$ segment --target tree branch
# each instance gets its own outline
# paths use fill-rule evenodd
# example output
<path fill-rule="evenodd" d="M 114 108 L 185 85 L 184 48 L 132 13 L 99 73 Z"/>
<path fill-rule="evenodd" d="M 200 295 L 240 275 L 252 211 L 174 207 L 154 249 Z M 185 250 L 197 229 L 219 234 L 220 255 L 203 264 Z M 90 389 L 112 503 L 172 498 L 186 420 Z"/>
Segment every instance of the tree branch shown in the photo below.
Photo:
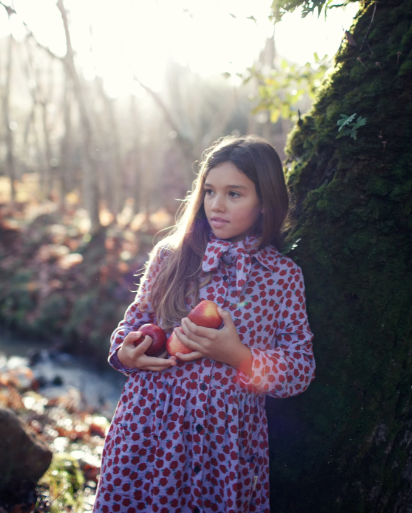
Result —
<path fill-rule="evenodd" d="M 27 33 L 26 35 L 26 39 L 33 39 L 36 45 L 42 49 L 51 57 L 58 60 L 63 61 L 64 58 L 59 56 L 50 50 L 50 48 L 40 43 L 35 36 L 28 26 L 26 22 L 21 18 L 15 10 L 0 0 L 0 6 L 4 7 L 9 17 L 13 15 L 19 16 L 19 17 L 25 28 Z"/>

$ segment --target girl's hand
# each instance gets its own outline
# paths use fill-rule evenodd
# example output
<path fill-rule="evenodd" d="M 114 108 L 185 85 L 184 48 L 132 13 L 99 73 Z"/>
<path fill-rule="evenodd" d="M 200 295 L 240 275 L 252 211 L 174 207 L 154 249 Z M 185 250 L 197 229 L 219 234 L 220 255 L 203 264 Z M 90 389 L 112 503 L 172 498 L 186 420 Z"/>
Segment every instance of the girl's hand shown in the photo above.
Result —
<path fill-rule="evenodd" d="M 167 354 L 167 350 L 159 356 L 161 357 L 151 357 L 144 354 L 153 341 L 151 337 L 147 336 L 144 339 L 136 348 L 133 344 L 141 337 L 142 333 L 138 331 L 136 332 L 130 332 L 125 338 L 118 351 L 117 355 L 121 363 L 128 367 L 145 370 L 158 371 L 162 371 L 171 367 L 177 364 L 176 357 L 172 356 L 168 359 L 164 359 Z"/>
<path fill-rule="evenodd" d="M 179 340 L 186 346 L 194 350 L 194 352 L 187 354 L 177 353 L 176 356 L 183 361 L 188 361 L 196 359 L 200 357 L 207 357 L 220 362 L 228 364 L 249 374 L 251 367 L 252 357 L 250 349 L 241 342 L 235 325 L 229 312 L 224 310 L 219 307 L 218 312 L 222 318 L 225 326 L 219 330 L 197 326 L 187 318 L 182 319 L 181 325 L 183 333 L 178 329 L 174 331 Z"/>

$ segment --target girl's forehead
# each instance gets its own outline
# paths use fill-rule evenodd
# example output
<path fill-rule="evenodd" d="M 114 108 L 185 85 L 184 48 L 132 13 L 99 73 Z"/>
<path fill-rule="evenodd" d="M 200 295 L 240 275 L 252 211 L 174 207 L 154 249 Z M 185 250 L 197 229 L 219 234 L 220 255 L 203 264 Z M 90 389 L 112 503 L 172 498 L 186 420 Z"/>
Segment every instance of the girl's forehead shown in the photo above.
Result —
<path fill-rule="evenodd" d="M 246 186 L 254 185 L 252 181 L 240 170 L 231 162 L 224 162 L 215 166 L 209 170 L 205 178 L 205 183 L 211 185 L 217 185 L 221 186 L 228 185 L 239 185 Z"/>

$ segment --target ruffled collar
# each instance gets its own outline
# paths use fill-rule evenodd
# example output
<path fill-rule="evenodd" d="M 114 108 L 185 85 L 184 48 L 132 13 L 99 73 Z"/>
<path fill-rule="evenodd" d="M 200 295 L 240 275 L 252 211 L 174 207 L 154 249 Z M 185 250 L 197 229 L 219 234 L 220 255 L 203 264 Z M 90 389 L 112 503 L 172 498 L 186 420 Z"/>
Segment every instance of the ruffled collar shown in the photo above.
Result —
<path fill-rule="evenodd" d="M 236 263 L 236 273 L 237 289 L 239 296 L 247 282 L 250 273 L 252 261 L 253 256 L 267 268 L 272 267 L 273 260 L 270 256 L 280 255 L 274 247 L 268 246 L 260 251 L 258 248 L 260 242 L 258 236 L 253 234 L 240 241 L 232 243 L 233 242 L 217 238 L 211 230 L 208 244 L 203 258 L 202 269 L 206 273 L 218 268 L 221 259 Z"/>
<path fill-rule="evenodd" d="M 209 237 L 209 241 L 204 255 L 202 267 L 203 271 L 208 272 L 218 267 L 219 263 L 223 256 L 227 256 L 232 259 L 237 259 L 238 256 L 242 254 L 254 255 L 258 252 L 259 240 L 256 235 L 250 235 L 238 242 L 232 242 L 216 237 L 211 230 Z"/>

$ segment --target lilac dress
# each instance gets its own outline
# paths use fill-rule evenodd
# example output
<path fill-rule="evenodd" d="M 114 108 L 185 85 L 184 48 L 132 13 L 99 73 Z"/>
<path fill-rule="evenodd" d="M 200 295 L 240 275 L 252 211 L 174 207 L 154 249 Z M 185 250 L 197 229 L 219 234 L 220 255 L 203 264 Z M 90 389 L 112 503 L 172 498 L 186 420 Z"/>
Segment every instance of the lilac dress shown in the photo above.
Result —
<path fill-rule="evenodd" d="M 119 361 L 116 353 L 125 336 L 144 324 L 156 321 L 149 299 L 151 286 L 167 255 L 167 250 L 157 250 L 142 280 L 135 300 L 126 311 L 125 317 L 113 334 L 109 362 L 128 377 L 105 442 L 100 480 L 93 513 L 153 511 L 163 513 L 245 513 L 250 512 L 269 513 L 269 463 L 267 422 L 264 397 L 286 398 L 304 392 L 314 377 L 313 338 L 307 319 L 302 271 L 289 257 L 283 255 L 270 245 L 261 250 L 256 249 L 256 238 L 250 235 L 243 241 L 232 243 L 216 238 L 211 232 L 202 267 L 204 273 L 211 273 L 212 281 L 200 290 L 200 299 L 211 299 L 224 309 L 230 311 L 242 342 L 252 350 L 252 378 L 228 365 L 206 358 L 181 363 L 167 370 L 158 372 L 125 368 Z"/>

